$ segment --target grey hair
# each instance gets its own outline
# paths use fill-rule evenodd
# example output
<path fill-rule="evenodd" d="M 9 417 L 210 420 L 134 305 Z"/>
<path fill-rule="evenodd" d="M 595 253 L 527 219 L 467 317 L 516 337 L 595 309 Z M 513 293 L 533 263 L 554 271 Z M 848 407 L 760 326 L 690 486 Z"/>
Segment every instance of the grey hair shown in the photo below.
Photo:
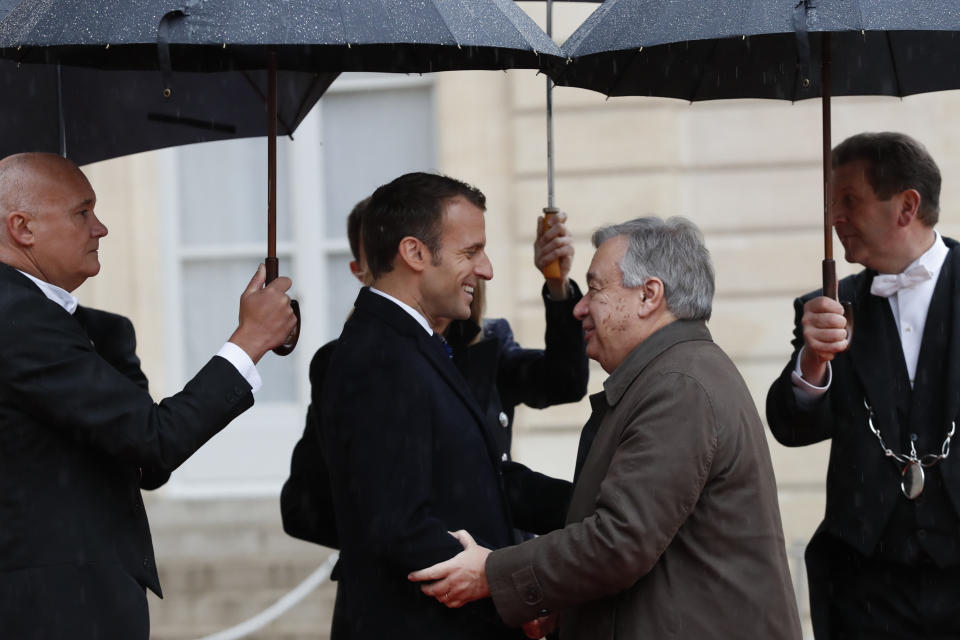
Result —
<path fill-rule="evenodd" d="M 664 282 L 666 306 L 678 319 L 709 320 L 712 310 L 712 301 L 715 289 L 714 273 L 709 254 L 700 231 L 691 221 L 681 217 L 674 217 L 664 220 L 658 217 L 650 216 L 600 228 L 592 236 L 592 244 L 597 247 L 613 237 L 627 237 L 628 247 L 619 265 L 622 273 L 622 286 L 629 288 L 641 287 L 650 277 L 657 277 Z"/>

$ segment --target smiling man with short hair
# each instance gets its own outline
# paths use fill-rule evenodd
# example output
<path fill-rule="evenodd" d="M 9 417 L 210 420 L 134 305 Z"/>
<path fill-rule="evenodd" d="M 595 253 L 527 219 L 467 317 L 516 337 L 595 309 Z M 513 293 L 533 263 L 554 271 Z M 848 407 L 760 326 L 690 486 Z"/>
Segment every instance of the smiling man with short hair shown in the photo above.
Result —
<path fill-rule="evenodd" d="M 405 577 L 411 570 L 453 557 L 461 548 L 447 531 L 468 527 L 492 549 L 512 543 L 514 535 L 500 476 L 500 456 L 484 425 L 484 418 L 474 394 L 431 327 L 441 318 L 468 318 L 475 287 L 494 274 L 485 250 L 484 196 L 479 190 L 447 176 L 412 172 L 376 189 L 363 213 L 362 242 L 373 284 L 360 292 L 329 362 L 320 403 L 320 448 L 328 465 L 340 551 L 341 574 L 333 623 L 334 632 L 356 640 L 377 640 L 384 638 L 490 640 L 523 636 L 503 625 L 488 602 L 455 611 L 423 596 Z"/>

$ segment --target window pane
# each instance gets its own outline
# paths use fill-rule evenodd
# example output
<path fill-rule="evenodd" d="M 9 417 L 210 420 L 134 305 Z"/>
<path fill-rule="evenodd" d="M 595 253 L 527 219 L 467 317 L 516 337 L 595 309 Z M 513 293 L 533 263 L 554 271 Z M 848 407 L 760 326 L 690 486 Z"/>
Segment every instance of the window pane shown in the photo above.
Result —
<path fill-rule="evenodd" d="M 186 377 L 191 377 L 209 360 L 230 336 L 237 325 L 239 298 L 256 269 L 258 263 L 256 259 L 189 260 L 183 264 L 183 316 Z M 263 387 L 257 394 L 257 402 L 295 401 L 295 368 L 292 363 L 273 354 L 267 354 L 256 366 L 263 380 Z M 285 270 L 293 268 L 290 259 L 280 258 Z"/>
<path fill-rule="evenodd" d="M 328 259 L 327 284 L 328 299 L 327 312 L 328 340 L 338 337 L 341 332 L 343 324 L 353 307 L 358 292 L 361 286 L 360 282 L 354 277 L 349 268 L 349 263 L 352 258 L 348 253 L 340 255 L 330 255 Z"/>
<path fill-rule="evenodd" d="M 329 93 L 322 100 L 325 189 L 326 235 L 332 238 L 343 238 L 346 232 L 345 218 L 356 202 L 370 195 L 376 187 L 404 173 L 416 170 L 435 170 L 435 159 L 431 87 L 421 86 L 402 89 Z"/>
<path fill-rule="evenodd" d="M 267 228 L 267 150 L 265 137 L 190 145 L 178 150 L 178 179 L 180 191 L 180 229 L 182 245 L 226 244 L 248 242 L 266 242 Z M 291 214 L 287 192 L 287 145 L 291 143 L 286 137 L 278 140 L 278 187 L 277 238 L 282 241 L 291 238 Z"/>

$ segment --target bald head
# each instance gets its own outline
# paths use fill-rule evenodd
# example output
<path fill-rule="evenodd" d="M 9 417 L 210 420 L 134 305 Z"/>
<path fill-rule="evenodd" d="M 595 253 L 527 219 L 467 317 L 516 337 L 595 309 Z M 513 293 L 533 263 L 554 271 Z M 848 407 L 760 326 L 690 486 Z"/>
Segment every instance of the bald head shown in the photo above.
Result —
<path fill-rule="evenodd" d="M 0 217 L 15 211 L 35 212 L 39 207 L 39 201 L 47 191 L 47 186 L 66 176 L 81 177 L 86 180 L 79 168 L 71 161 L 51 153 L 32 152 L 12 155 L 0 160 Z"/>
<path fill-rule="evenodd" d="M 0 159 L 0 261 L 71 292 L 86 279 L 99 271 L 98 242 L 108 231 L 94 215 L 96 197 L 86 177 L 74 163 L 54 154 L 42 153 L 23 153 Z"/>

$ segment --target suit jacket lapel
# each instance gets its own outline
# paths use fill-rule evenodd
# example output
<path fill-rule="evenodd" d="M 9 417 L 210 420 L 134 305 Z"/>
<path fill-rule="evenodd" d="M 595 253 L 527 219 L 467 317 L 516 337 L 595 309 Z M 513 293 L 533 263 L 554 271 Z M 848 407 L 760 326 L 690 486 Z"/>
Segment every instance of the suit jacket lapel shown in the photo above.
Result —
<path fill-rule="evenodd" d="M 477 425 L 482 431 L 483 423 L 482 414 L 472 393 L 450 359 L 436 340 L 428 334 L 422 326 L 402 308 L 386 298 L 370 291 L 365 287 L 360 292 L 355 304 L 356 308 L 372 314 L 401 334 L 411 337 L 415 340 L 418 349 L 438 372 L 441 376 L 453 389 L 476 419 Z"/>
<path fill-rule="evenodd" d="M 428 335 L 421 329 L 416 338 L 419 350 L 434 367 L 444 380 L 451 386 L 474 416 L 482 429 L 483 418 L 476 399 L 450 357 L 442 351 L 442 347 L 434 337 Z"/>
<path fill-rule="evenodd" d="M 900 441 L 900 429 L 897 414 L 897 394 L 893 393 L 890 373 L 896 365 L 904 368 L 904 364 L 891 362 L 889 341 L 894 339 L 899 345 L 899 337 L 889 332 L 889 303 L 887 299 L 872 295 L 869 290 L 874 272 L 868 269 L 854 279 L 852 287 L 840 295 L 843 300 L 845 294 L 853 298 L 854 318 L 853 342 L 849 351 L 852 366 L 864 389 L 867 401 L 871 404 L 876 418 L 875 425 L 881 432 L 888 446 L 898 448 Z M 847 393 L 855 392 L 851 388 Z"/>
<path fill-rule="evenodd" d="M 952 240 L 944 238 L 951 250 L 943 268 L 950 267 L 953 280 L 950 301 L 952 316 L 952 324 L 948 350 L 946 355 L 948 359 L 946 373 L 947 377 L 945 405 L 946 409 L 946 419 L 951 420 L 957 420 L 960 416 L 960 247 Z"/>

